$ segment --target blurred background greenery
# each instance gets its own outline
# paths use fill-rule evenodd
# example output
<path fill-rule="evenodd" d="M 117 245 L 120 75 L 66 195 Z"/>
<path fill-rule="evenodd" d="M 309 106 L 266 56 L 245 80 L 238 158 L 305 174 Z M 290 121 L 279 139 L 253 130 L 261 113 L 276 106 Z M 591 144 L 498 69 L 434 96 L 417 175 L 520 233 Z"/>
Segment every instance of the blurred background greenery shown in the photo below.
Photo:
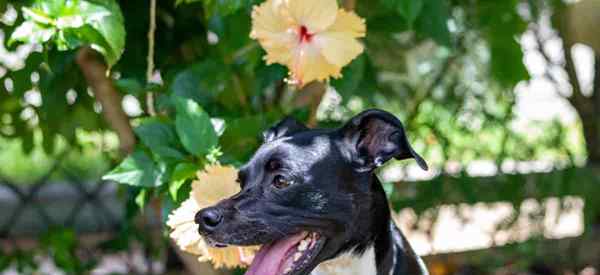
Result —
<path fill-rule="evenodd" d="M 101 0 L 0 0 L 2 43 L 0 50 L 0 206 L 7 211 L 0 212 L 0 274 L 180 274 L 184 269 L 193 274 L 231 274 L 196 265 L 169 245 L 164 224 L 165 215 L 186 198 L 195 172 L 212 159 L 231 165 L 243 164 L 260 143 L 260 132 L 288 114 L 317 127 L 334 127 L 366 108 L 376 107 L 390 111 L 402 120 L 413 145 L 433 169 L 422 173 L 410 162 L 392 163 L 379 170 L 399 222 L 418 252 L 424 255 L 433 274 L 599 274 L 600 265 L 600 39 L 595 28 L 600 25 L 600 0 L 342 0 L 339 5 L 367 19 L 366 51 L 343 70 L 343 78 L 326 83 L 312 83 L 300 90 L 284 82 L 288 72 L 280 65 L 266 66 L 260 46 L 249 38 L 251 7 L 263 1 L 221 0 L 133 1 Z M 188 140 L 204 140 L 201 145 Z"/>

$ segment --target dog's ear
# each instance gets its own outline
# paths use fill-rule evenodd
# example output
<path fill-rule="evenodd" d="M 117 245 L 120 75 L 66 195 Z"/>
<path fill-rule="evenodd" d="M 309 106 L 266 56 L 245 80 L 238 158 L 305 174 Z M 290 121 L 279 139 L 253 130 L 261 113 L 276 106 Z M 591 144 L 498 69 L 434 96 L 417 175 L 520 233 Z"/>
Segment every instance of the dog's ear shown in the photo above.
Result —
<path fill-rule="evenodd" d="M 309 130 L 306 126 L 296 120 L 292 117 L 287 117 L 279 122 L 263 133 L 263 140 L 266 144 L 266 142 L 270 142 L 285 136 L 289 136 L 302 131 Z"/>
<path fill-rule="evenodd" d="M 426 162 L 413 150 L 408 141 L 401 122 L 393 115 L 385 111 L 373 109 L 365 111 L 352 118 L 350 121 L 339 130 L 345 143 L 350 149 L 350 153 L 353 163 L 359 171 L 370 171 L 382 165 L 393 157 L 399 160 L 411 158 L 415 159 L 420 167 L 425 170 L 429 169 Z"/>

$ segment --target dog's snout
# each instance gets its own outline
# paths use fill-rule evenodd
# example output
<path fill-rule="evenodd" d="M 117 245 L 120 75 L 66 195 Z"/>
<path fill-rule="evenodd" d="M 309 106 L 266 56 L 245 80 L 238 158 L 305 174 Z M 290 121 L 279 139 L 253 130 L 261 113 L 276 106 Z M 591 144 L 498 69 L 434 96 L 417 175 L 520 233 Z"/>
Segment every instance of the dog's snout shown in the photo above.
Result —
<path fill-rule="evenodd" d="M 197 213 L 195 218 L 195 222 L 199 225 L 201 231 L 208 232 L 212 232 L 221 224 L 223 220 L 223 214 L 219 209 L 212 207 L 201 210 Z"/>

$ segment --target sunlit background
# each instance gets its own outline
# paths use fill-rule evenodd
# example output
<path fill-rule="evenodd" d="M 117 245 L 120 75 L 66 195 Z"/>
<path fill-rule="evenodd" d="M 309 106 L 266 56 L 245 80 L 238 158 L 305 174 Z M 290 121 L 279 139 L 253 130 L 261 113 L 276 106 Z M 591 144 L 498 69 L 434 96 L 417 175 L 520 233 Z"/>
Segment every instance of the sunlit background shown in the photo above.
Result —
<path fill-rule="evenodd" d="M 316 127 L 334 127 L 365 108 L 378 107 L 392 112 L 402 120 L 415 150 L 425 158 L 432 169 L 424 171 L 410 161 L 392 162 L 378 171 L 397 221 L 418 254 L 423 255 L 432 274 L 600 274 L 600 98 L 600 42 L 595 28 L 600 25 L 600 0 L 422 1 L 385 0 L 377 1 L 337 1 L 367 20 L 366 51 L 343 70 L 343 79 L 309 85 L 301 90 L 285 82 L 286 70 L 279 65 L 267 66 L 261 59 L 264 51 L 248 37 L 252 5 L 261 1 L 159 1 L 156 12 L 154 68 L 147 71 L 149 4 L 113 1 L 122 10 L 127 36 L 122 54 L 108 74 L 99 75 L 111 84 L 129 124 L 136 129 L 152 114 L 173 125 L 173 112 L 169 97 L 178 96 L 195 100 L 209 115 L 220 137 L 218 158 L 225 164 L 240 165 L 260 143 L 260 132 L 289 113 Z M 195 259 L 185 256 L 168 241 L 163 219 L 181 202 L 173 179 L 160 186 L 129 186 L 101 179 L 124 159 L 123 136 L 112 121 L 101 116 L 107 110 L 89 77 L 76 55 L 86 40 L 78 44 L 57 36 L 46 41 L 8 42 L 16 27 L 29 19 L 23 16 L 23 6 L 54 1 L 2 2 L 0 61 L 0 210 L 0 274 L 183 274 L 244 274 L 239 270 L 212 270 L 207 263 L 196 267 Z M 191 183 L 189 177 L 176 185 L 183 190 Z M 150 111 L 148 93 L 157 102 Z"/>

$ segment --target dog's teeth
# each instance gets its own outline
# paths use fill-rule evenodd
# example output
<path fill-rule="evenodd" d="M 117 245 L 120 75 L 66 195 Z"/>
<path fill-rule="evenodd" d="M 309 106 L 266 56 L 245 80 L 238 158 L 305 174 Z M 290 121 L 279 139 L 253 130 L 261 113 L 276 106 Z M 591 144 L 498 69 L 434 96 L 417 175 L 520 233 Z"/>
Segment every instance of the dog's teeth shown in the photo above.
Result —
<path fill-rule="evenodd" d="M 289 267 L 288 267 L 284 270 L 284 274 L 290 273 L 292 269 Z"/>
<path fill-rule="evenodd" d="M 302 256 L 302 253 L 298 252 L 294 254 L 294 261 L 298 261 Z"/>
<path fill-rule="evenodd" d="M 302 240 L 299 245 L 298 248 L 299 251 L 303 251 L 307 249 L 310 242 L 311 241 L 306 240 Z"/>

